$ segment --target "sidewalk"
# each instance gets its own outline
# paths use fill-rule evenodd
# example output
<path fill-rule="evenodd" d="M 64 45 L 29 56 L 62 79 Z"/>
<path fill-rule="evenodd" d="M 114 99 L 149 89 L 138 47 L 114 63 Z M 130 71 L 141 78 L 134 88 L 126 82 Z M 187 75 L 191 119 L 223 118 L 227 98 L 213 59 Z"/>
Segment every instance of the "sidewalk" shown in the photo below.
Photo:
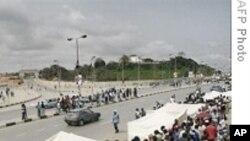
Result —
<path fill-rule="evenodd" d="M 19 87 L 21 88 L 16 88 L 12 90 L 14 92 L 14 96 L 5 97 L 5 100 L 0 99 L 0 108 L 2 108 L 15 105 L 31 101 L 37 99 L 41 97 L 41 93 L 40 95 L 38 92 L 31 89 L 23 88 L 25 87 Z"/>

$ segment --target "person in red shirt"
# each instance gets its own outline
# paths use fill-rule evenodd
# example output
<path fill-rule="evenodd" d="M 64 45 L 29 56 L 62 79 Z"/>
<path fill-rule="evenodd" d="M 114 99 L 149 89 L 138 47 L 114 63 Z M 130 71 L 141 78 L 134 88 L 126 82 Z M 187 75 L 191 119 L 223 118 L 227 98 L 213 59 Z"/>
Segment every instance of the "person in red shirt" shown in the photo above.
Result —
<path fill-rule="evenodd" d="M 217 137 L 217 131 L 218 133 L 216 126 L 215 127 L 214 123 L 210 123 L 206 128 L 205 130 L 205 134 L 207 141 L 215 141 Z"/>

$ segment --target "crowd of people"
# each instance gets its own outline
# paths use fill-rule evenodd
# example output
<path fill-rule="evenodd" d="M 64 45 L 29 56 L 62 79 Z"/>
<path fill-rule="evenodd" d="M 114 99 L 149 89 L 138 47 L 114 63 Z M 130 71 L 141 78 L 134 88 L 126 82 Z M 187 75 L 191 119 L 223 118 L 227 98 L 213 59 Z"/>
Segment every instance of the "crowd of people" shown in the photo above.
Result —
<path fill-rule="evenodd" d="M 163 104 L 158 101 L 157 100 L 155 106 L 153 106 L 153 110 L 155 110 L 159 109 L 165 105 Z"/>
<path fill-rule="evenodd" d="M 15 93 L 13 91 L 12 92 L 8 86 L 5 90 L 1 90 L 0 93 L 0 99 L 3 103 L 7 101 L 5 100 L 15 96 Z"/>
<path fill-rule="evenodd" d="M 139 108 L 136 108 L 135 113 L 135 119 L 138 119 L 142 117 L 146 116 L 146 110 L 145 112 L 144 108 L 140 108 L 142 109 L 140 111 Z"/>
<path fill-rule="evenodd" d="M 203 97 L 205 93 L 199 93 L 197 90 L 196 92 L 188 94 L 186 97 L 185 101 L 183 102 L 186 103 L 192 104 L 203 103 L 204 102 L 202 97 Z"/>
<path fill-rule="evenodd" d="M 166 128 L 164 125 L 152 132 L 148 137 L 149 138 L 141 139 L 137 136 L 136 136 L 131 140 L 134 141 L 229 141 L 229 128 L 227 122 L 227 114 L 229 111 L 230 107 L 230 103 L 231 101 L 229 97 L 224 96 L 220 95 L 220 96 L 215 98 L 212 100 L 206 101 L 204 102 L 204 106 L 199 109 L 194 117 L 187 116 L 187 117 L 188 118 L 181 122 L 176 119 L 175 119 L 174 123 L 171 128 Z M 201 93 L 197 93 L 195 97 L 200 97 Z"/>
<path fill-rule="evenodd" d="M 86 96 L 88 97 L 83 97 L 79 95 L 65 95 L 61 93 L 59 98 L 53 100 L 54 104 L 53 103 L 54 107 L 52 108 L 56 108 L 56 114 L 61 114 L 59 113 L 64 112 L 66 113 L 70 111 L 71 109 L 75 109 L 84 107 L 85 104 L 88 103 L 92 105 L 96 103 L 96 105 L 100 105 L 101 103 L 105 104 L 109 104 L 110 102 L 119 101 L 125 100 L 134 97 L 132 98 L 137 98 L 138 96 L 137 88 L 123 88 L 119 89 L 111 88 L 110 89 L 104 90 L 102 92 L 92 95 Z M 51 100 L 53 99 L 51 99 L 46 102 L 44 101 L 38 102 L 36 107 L 37 109 L 37 113 L 39 118 L 45 116 L 45 109 L 49 108 L 48 107 L 46 104 Z M 51 108 L 53 107 L 51 107 L 49 106 Z"/>

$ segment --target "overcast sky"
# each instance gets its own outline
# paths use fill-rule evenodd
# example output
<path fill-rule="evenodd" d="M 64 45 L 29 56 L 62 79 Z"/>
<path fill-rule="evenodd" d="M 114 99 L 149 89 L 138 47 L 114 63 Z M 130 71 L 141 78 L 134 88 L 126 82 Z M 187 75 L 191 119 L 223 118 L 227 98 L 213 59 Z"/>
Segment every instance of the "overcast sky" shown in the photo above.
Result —
<path fill-rule="evenodd" d="M 74 41 L 68 42 L 66 37 L 78 37 L 84 34 L 89 36 L 85 39 L 79 39 L 80 55 L 80 64 L 90 64 L 90 60 L 92 56 L 102 57 L 106 62 L 113 60 L 117 60 L 124 54 L 135 54 L 144 58 L 147 57 L 160 60 L 169 60 L 169 54 L 176 54 L 181 51 L 185 52 L 186 56 L 194 59 L 199 62 L 203 61 L 213 67 L 216 63 L 219 68 L 229 67 L 230 61 L 230 0 L 0 0 L 0 72 L 19 71 L 21 68 L 26 69 L 30 69 L 34 68 L 39 69 L 51 65 L 55 59 L 59 60 L 60 65 L 64 66 L 69 69 L 73 69 L 76 62 L 76 50 Z"/>

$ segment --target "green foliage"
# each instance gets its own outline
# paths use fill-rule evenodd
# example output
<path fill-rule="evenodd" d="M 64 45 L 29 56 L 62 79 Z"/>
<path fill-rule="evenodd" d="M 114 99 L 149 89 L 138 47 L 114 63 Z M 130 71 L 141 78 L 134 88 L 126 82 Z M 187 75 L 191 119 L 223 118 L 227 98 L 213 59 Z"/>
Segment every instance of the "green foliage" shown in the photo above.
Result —
<path fill-rule="evenodd" d="M 136 63 L 130 63 L 128 55 L 123 55 L 119 60 L 119 62 L 112 61 L 106 64 L 104 60 L 100 58 L 96 59 L 94 65 L 95 69 L 90 65 L 85 65 L 81 66 L 78 70 L 82 75 L 84 80 L 108 81 L 122 80 L 122 69 L 124 69 L 124 80 L 138 80 L 138 67 L 140 67 L 140 80 L 164 79 L 173 78 L 173 74 L 175 70 L 175 60 L 176 62 L 176 70 L 178 74 L 178 77 L 187 77 L 189 71 L 193 71 L 195 75 L 196 73 L 201 73 L 206 76 L 211 75 L 216 71 L 214 69 L 206 65 L 201 65 L 189 58 L 185 58 L 179 55 L 175 58 L 172 58 L 168 61 L 150 62 L 154 60 L 147 57 L 147 62 L 141 63 L 139 65 Z M 65 81 L 73 81 L 76 74 L 76 70 L 68 70 L 60 66 L 52 65 L 51 67 L 42 69 L 40 72 L 40 77 L 44 79 L 51 80 L 58 77 L 58 73 L 60 71 L 61 79 Z M 145 61 L 146 59 L 142 59 Z"/>
<path fill-rule="evenodd" d="M 142 60 L 146 63 L 153 63 L 154 61 L 154 60 L 150 58 L 146 58 Z"/>
<path fill-rule="evenodd" d="M 107 70 L 108 69 L 109 70 L 113 70 L 118 69 L 120 64 L 114 61 L 112 61 L 110 62 L 106 65 Z"/>
<path fill-rule="evenodd" d="M 105 62 L 102 58 L 98 58 L 95 60 L 94 67 L 97 68 L 105 67 L 106 63 Z"/>
<path fill-rule="evenodd" d="M 129 64 L 129 60 L 130 60 L 128 56 L 127 55 L 123 55 L 120 59 L 119 62 L 125 66 L 128 64 Z"/>

